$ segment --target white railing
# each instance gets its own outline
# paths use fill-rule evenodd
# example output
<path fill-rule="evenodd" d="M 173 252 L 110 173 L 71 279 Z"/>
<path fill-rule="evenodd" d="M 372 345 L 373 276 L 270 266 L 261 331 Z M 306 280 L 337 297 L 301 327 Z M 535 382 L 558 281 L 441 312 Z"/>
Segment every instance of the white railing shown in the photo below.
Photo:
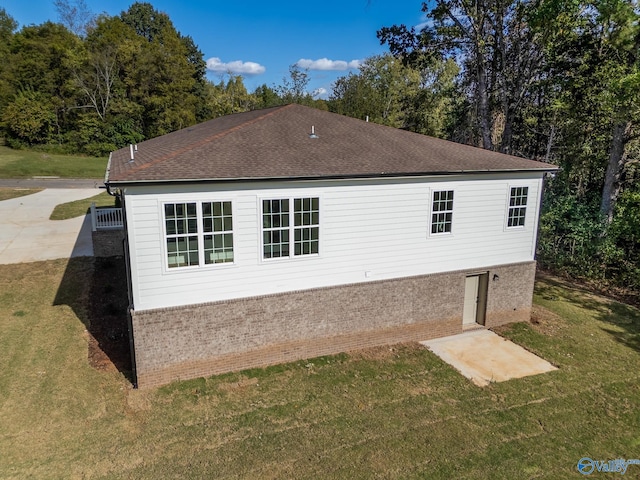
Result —
<path fill-rule="evenodd" d="M 110 230 L 121 229 L 123 228 L 122 213 L 122 208 L 97 208 L 94 202 L 91 207 L 92 231 L 103 230 Z"/>

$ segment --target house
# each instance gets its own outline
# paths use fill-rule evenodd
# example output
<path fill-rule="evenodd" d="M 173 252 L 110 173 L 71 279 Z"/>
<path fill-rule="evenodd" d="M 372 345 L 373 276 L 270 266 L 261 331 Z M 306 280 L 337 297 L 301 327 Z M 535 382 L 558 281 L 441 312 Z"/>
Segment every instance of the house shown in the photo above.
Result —
<path fill-rule="evenodd" d="M 551 165 L 458 144 L 298 105 L 290 105 L 222 117 L 112 152 L 104 181 L 109 191 L 122 197 L 125 221 L 125 253 L 129 274 L 130 322 L 135 370 L 139 387 L 380 345 L 427 339 L 530 318 L 534 277 L 537 226 L 544 174 L 556 169 Z"/>

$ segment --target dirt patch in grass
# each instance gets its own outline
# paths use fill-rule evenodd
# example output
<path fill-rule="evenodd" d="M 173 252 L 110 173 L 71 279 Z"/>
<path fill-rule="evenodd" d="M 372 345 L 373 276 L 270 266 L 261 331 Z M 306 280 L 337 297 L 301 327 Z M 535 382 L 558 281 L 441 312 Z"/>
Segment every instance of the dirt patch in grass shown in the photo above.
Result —
<path fill-rule="evenodd" d="M 533 305 L 529 325 L 536 331 L 544 335 L 553 336 L 559 333 L 565 326 L 565 325 L 560 316 L 548 309 L 539 305 Z M 499 335 L 501 335 L 513 329 L 513 324 L 507 324 L 501 326 L 493 327 L 490 329 Z"/>
<path fill-rule="evenodd" d="M 257 385 L 259 383 L 258 379 L 254 377 L 250 378 L 242 374 L 237 381 L 227 382 L 223 382 L 218 384 L 218 388 L 222 391 L 227 392 L 236 392 L 241 391 L 249 387 Z"/>
<path fill-rule="evenodd" d="M 409 354 L 413 351 L 420 350 L 424 350 L 423 346 L 416 342 L 408 342 L 399 344 L 378 346 L 349 352 L 350 357 L 355 360 L 382 361 L 399 357 L 400 355 Z"/>
<path fill-rule="evenodd" d="M 88 320 L 87 330 L 89 335 L 88 356 L 90 365 L 99 370 L 111 371 L 117 370 L 123 373 L 128 379 L 132 381 L 132 365 L 129 347 L 129 339 L 127 319 L 127 307 L 128 301 L 126 285 L 126 272 L 123 258 L 119 257 L 96 258 L 89 297 Z"/>
<path fill-rule="evenodd" d="M 546 335 L 552 336 L 558 333 L 563 328 L 564 324 L 560 316 L 549 310 L 539 305 L 533 305 L 530 323 L 535 330 Z"/>

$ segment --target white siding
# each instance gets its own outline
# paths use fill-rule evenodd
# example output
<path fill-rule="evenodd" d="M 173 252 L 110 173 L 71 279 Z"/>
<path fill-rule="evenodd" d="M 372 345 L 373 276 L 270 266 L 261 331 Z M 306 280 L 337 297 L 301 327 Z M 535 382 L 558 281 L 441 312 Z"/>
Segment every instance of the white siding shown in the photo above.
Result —
<path fill-rule="evenodd" d="M 351 181 L 297 182 L 270 184 L 249 184 L 190 186 L 188 192 L 179 192 L 176 187 L 128 187 L 125 192 L 131 254 L 134 305 L 137 310 L 206 302 L 327 286 L 385 279 L 463 269 L 471 269 L 532 260 L 534 256 L 542 173 L 516 173 L 509 175 L 504 174 Z M 162 206 L 163 202 L 211 201 L 232 200 L 234 232 L 234 263 L 170 269 L 166 268 L 166 259 Z M 260 203 L 261 198 L 281 198 L 295 196 L 320 196 L 320 255 L 262 261 Z M 451 234 L 430 235 L 431 198 L 433 190 L 454 190 L 453 226 Z M 505 228 L 510 186 L 529 186 L 525 227 Z"/>

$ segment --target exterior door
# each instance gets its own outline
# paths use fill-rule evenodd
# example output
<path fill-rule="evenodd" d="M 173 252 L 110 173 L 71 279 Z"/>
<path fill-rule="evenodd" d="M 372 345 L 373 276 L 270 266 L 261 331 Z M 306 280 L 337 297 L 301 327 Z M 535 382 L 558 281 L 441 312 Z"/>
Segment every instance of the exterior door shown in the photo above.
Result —
<path fill-rule="evenodd" d="M 484 324 L 486 308 L 486 302 L 488 283 L 488 273 L 467 276 L 465 280 L 464 309 L 463 307 L 463 326 L 476 324 Z"/>

